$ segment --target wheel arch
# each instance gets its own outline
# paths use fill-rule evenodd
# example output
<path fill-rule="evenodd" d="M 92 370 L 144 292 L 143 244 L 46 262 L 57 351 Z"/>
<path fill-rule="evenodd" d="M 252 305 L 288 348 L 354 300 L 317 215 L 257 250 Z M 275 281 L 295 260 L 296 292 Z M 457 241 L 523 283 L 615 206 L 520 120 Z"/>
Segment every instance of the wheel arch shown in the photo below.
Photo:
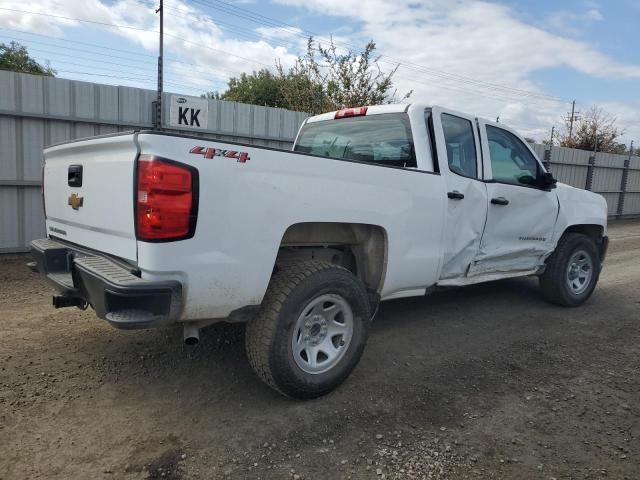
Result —
<path fill-rule="evenodd" d="M 362 280 L 368 289 L 379 293 L 382 288 L 386 272 L 388 249 L 388 238 L 386 230 L 378 225 L 343 222 L 304 222 L 290 225 L 284 233 L 279 247 L 276 265 L 281 262 L 312 259 L 322 260 L 343 265 Z"/>
<path fill-rule="evenodd" d="M 604 228 L 602 225 L 594 224 L 575 224 L 569 226 L 564 230 L 563 235 L 565 235 L 568 233 L 580 233 L 591 237 L 594 241 L 598 242 L 604 235 Z"/>
<path fill-rule="evenodd" d="M 595 242 L 601 262 L 603 261 L 605 256 L 608 245 L 608 238 L 606 235 L 606 230 L 604 226 L 599 224 L 584 223 L 568 225 L 560 236 L 559 239 L 570 233 L 577 233 L 585 235 Z"/>

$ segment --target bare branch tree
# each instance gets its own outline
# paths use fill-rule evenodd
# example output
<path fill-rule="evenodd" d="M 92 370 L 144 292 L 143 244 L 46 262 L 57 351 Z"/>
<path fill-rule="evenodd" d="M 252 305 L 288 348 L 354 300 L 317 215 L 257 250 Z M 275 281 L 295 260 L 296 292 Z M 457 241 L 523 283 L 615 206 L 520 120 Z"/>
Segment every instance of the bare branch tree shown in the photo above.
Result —
<path fill-rule="evenodd" d="M 560 137 L 560 145 L 565 147 L 576 148 L 585 150 L 606 152 L 611 153 L 624 153 L 626 150 L 626 146 L 617 140 L 624 134 L 624 130 L 616 125 L 617 119 L 606 112 L 601 108 L 594 106 L 589 109 L 580 119 L 574 122 L 573 133 L 570 139 L 568 135 L 569 127 L 568 120 L 563 133 Z"/>

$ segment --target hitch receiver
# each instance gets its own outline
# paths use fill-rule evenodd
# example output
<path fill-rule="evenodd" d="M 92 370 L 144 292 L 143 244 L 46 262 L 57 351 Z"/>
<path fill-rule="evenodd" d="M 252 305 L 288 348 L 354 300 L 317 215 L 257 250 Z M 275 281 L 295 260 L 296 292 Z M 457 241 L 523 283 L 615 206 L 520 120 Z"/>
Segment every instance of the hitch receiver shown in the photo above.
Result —
<path fill-rule="evenodd" d="M 85 304 L 85 300 L 79 297 L 72 297 L 60 295 L 54 295 L 52 298 L 52 303 L 55 309 L 61 308 L 72 307 L 81 307 Z"/>

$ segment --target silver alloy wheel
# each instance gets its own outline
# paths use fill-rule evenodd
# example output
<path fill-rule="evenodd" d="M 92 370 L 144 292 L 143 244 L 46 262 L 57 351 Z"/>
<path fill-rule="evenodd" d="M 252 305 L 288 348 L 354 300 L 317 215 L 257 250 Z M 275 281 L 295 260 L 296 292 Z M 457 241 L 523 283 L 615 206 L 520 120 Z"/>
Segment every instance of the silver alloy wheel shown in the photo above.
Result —
<path fill-rule="evenodd" d="M 326 294 L 313 299 L 304 309 L 294 325 L 292 337 L 292 349 L 293 357 L 298 367 L 308 374 L 320 374 L 328 371 L 336 365 L 341 360 L 348 348 L 353 335 L 354 321 L 353 311 L 348 303 L 342 296 L 335 294 Z"/>
<path fill-rule="evenodd" d="M 579 250 L 574 252 L 568 263 L 566 275 L 566 280 L 570 290 L 574 294 L 578 295 L 584 292 L 588 287 L 591 281 L 593 274 L 593 262 L 590 255 L 585 250 Z"/>

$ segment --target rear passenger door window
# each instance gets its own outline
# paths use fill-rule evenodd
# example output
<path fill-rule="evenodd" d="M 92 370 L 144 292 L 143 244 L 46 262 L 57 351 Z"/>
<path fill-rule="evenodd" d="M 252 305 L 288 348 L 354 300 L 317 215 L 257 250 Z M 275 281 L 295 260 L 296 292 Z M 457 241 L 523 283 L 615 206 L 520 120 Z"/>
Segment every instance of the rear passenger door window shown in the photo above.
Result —
<path fill-rule="evenodd" d="M 434 134 L 441 175 L 446 188 L 444 192 L 447 210 L 445 229 L 443 240 L 443 262 L 440 277 L 440 281 L 464 277 L 479 250 L 480 241 L 486 218 L 487 210 L 486 185 L 482 180 L 479 137 L 475 117 L 444 110 L 438 107 L 432 107 L 432 115 Z"/>
<path fill-rule="evenodd" d="M 477 157 L 476 144 L 473 124 L 470 120 L 449 114 L 443 113 L 441 119 L 447 154 L 447 159 L 450 171 L 458 175 L 470 178 L 478 178 Z"/>

